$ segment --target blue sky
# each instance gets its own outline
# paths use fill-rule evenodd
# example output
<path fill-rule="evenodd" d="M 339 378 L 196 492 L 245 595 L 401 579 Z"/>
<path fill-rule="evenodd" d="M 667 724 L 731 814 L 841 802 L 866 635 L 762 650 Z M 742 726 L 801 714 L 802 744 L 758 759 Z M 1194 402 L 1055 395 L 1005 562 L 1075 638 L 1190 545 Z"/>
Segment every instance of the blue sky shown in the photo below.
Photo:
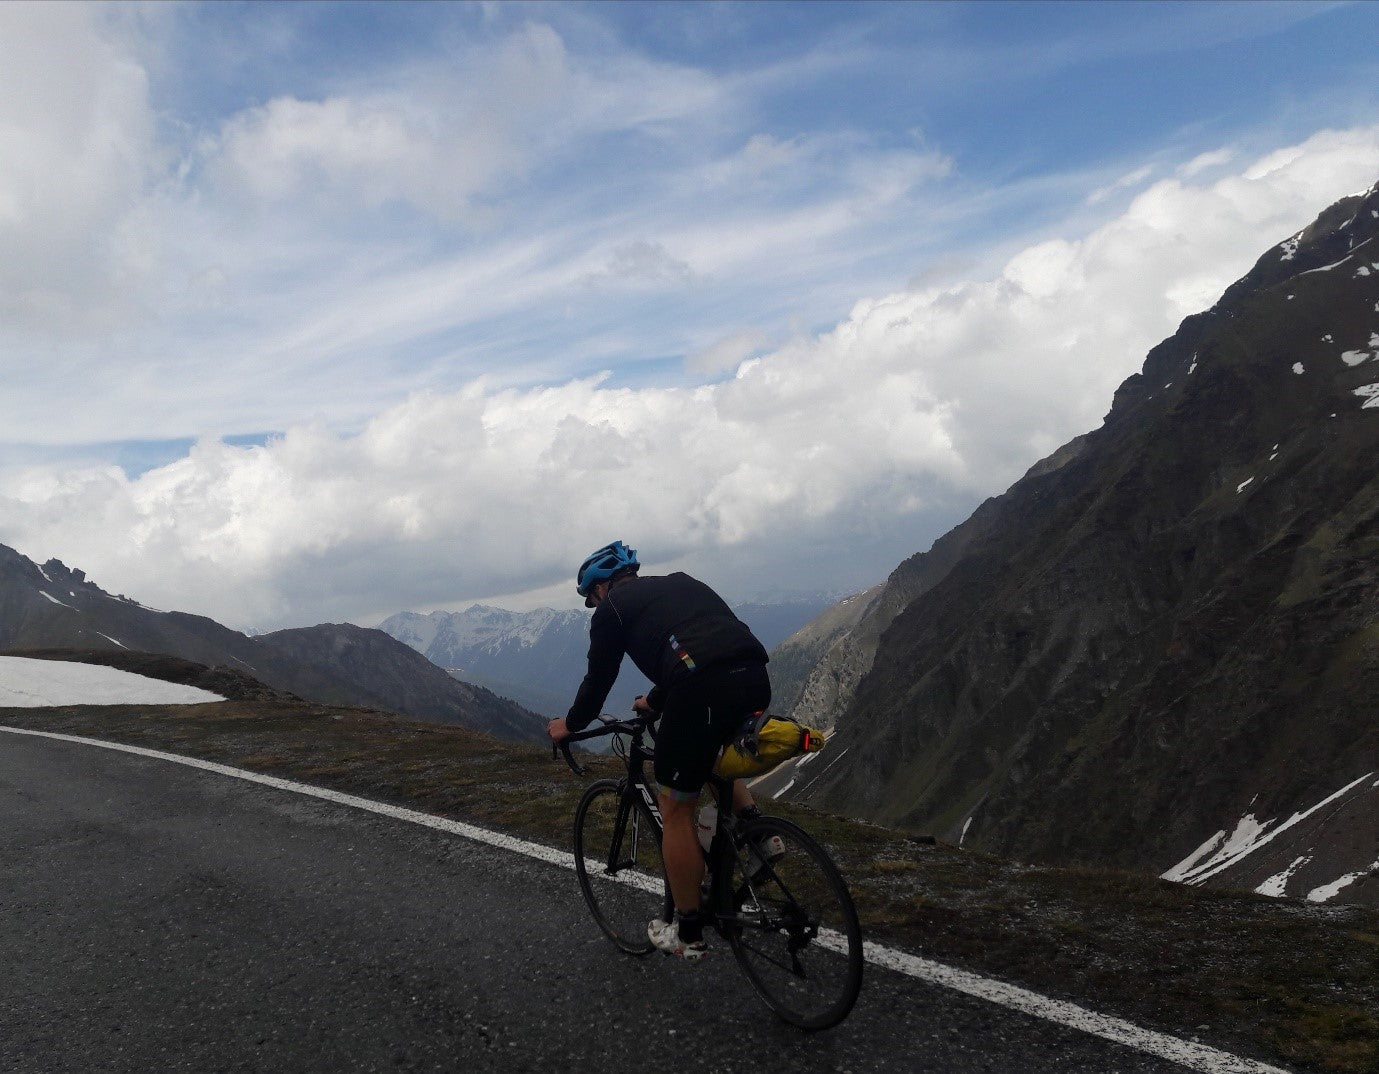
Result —
<path fill-rule="evenodd" d="M 606 539 L 625 537 L 656 567 L 692 568 L 740 599 L 794 591 L 850 591 L 875 583 L 1062 442 L 1100 423 L 1115 387 L 1159 340 L 1333 200 L 1379 179 L 1379 5 L 1310 3 L 7 4 L 0 7 L 0 356 L 6 380 L 0 436 L 0 540 L 38 559 L 59 556 L 114 591 L 260 628 L 338 619 L 372 623 L 401 608 L 570 604 L 569 566 Z"/>

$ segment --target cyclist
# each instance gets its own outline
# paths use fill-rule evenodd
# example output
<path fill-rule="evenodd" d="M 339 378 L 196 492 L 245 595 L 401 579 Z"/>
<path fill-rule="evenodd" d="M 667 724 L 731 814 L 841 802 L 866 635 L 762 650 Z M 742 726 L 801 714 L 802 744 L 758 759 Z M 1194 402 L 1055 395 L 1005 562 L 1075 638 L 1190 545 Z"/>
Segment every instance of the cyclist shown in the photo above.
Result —
<path fill-rule="evenodd" d="M 749 715 L 765 710 L 771 698 L 765 647 L 709 586 L 683 573 L 641 578 L 636 552 L 618 540 L 587 556 L 577 571 L 577 590 L 594 613 L 590 623 L 589 667 L 566 718 L 549 721 L 547 734 L 555 742 L 586 727 L 600 713 L 626 654 L 654 685 L 648 696 L 636 698 L 636 710 L 661 713 L 654 768 L 664 832 L 662 854 L 676 911 L 673 923 L 657 919 L 648 924 L 648 937 L 663 952 L 696 961 L 706 953 L 699 900 L 704 865 L 695 829 L 695 805 L 719 752 Z M 743 781 L 734 782 L 732 808 L 741 816 L 753 816 L 756 807 Z M 770 860 L 784 852 L 783 845 L 762 848 Z"/>

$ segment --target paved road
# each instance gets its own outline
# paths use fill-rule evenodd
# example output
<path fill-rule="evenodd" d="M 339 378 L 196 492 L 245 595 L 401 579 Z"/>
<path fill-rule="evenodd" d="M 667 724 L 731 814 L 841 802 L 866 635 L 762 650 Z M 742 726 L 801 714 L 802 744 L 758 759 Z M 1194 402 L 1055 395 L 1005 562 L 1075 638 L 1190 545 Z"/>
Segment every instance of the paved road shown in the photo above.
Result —
<path fill-rule="evenodd" d="M 65 742 L 4 734 L 0 749 L 0 1071 L 470 1071 L 997 1071 L 1163 1072 L 1181 1068 L 1103 1041 L 869 966 L 863 995 L 850 1019 L 834 1031 L 808 1037 L 784 1026 L 758 1003 L 725 947 L 697 967 L 619 955 L 588 920 L 571 872 L 414 825 L 177 765 Z"/>

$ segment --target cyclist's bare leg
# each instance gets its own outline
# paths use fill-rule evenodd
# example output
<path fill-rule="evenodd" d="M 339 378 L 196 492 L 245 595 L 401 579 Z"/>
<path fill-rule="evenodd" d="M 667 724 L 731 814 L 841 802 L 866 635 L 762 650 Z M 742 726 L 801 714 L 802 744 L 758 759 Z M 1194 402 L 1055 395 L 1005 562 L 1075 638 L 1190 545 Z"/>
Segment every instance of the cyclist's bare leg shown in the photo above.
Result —
<path fill-rule="evenodd" d="M 732 784 L 732 805 L 734 814 L 741 814 L 744 810 L 753 806 L 755 802 L 744 779 L 735 779 Z"/>
<path fill-rule="evenodd" d="M 704 866 L 703 858 L 695 829 L 696 800 L 677 800 L 662 792 L 658 799 L 663 825 L 662 853 L 673 900 L 678 911 L 688 913 L 698 910 L 700 905 L 700 886 L 703 878 Z"/>

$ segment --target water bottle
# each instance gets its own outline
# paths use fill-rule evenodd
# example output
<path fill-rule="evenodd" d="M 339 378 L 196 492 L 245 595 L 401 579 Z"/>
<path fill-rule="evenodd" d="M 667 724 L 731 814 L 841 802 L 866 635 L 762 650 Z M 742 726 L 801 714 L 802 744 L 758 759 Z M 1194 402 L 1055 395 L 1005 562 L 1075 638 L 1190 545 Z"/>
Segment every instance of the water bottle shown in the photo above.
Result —
<path fill-rule="evenodd" d="M 716 804 L 710 800 L 701 810 L 698 816 L 696 829 L 699 841 L 705 852 L 709 850 L 717 825 L 717 811 Z"/>

